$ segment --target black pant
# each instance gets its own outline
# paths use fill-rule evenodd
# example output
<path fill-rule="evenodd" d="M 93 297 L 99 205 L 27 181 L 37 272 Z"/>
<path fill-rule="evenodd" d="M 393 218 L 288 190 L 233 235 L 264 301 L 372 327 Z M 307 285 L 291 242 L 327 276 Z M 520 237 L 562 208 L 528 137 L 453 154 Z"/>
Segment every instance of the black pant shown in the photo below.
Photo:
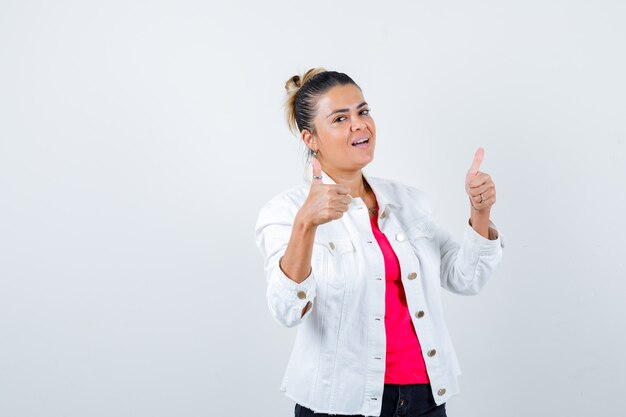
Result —
<path fill-rule="evenodd" d="M 419 384 L 405 385 L 385 384 L 382 402 L 382 408 L 380 417 L 446 417 L 445 402 L 437 407 L 432 394 L 430 384 Z M 311 410 L 296 403 L 295 410 L 295 417 L 304 417 L 315 416 L 324 417 L 328 416 L 349 417 L 345 415 L 333 415 L 321 413 L 315 413 Z M 356 415 L 353 417 L 364 417 L 361 415 Z"/>

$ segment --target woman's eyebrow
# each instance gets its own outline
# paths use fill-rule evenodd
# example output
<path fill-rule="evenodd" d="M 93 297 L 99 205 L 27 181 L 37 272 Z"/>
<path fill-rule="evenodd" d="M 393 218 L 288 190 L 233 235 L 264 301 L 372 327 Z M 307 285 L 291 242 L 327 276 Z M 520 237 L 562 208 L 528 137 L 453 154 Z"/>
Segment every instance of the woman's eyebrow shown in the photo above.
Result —
<path fill-rule="evenodd" d="M 331 116 L 336 113 L 344 112 L 348 112 L 349 110 L 349 108 L 341 108 L 343 109 L 339 109 L 335 110 L 328 115 L 327 118 Z M 356 107 L 357 110 L 362 107 L 368 104 L 366 103 L 368 102 L 363 102 Z"/>

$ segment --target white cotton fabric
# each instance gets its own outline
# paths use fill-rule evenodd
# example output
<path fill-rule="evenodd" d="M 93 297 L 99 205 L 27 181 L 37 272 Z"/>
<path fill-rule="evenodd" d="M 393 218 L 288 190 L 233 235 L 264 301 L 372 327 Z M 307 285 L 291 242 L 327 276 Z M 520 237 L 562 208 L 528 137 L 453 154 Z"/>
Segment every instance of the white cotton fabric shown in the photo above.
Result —
<path fill-rule="evenodd" d="M 300 285 L 287 277 L 277 264 L 287 248 L 295 215 L 307 197 L 310 184 L 304 183 L 279 194 L 264 205 L 259 213 L 255 228 L 256 243 L 263 257 L 267 289 L 266 295 L 270 313 L 282 326 L 298 328 L 297 335 L 280 388 L 292 400 L 316 412 L 334 414 L 380 415 L 384 383 L 386 339 L 384 322 L 385 306 L 385 275 L 383 255 L 373 234 L 367 208 L 361 198 L 354 198 L 347 212 L 339 219 L 317 227 L 312 258 L 312 272 Z M 425 194 L 419 189 L 390 180 L 370 176 L 361 171 L 375 193 L 379 207 L 378 227 L 387 237 L 399 260 L 403 284 L 413 324 L 419 339 L 436 404 L 442 404 L 459 392 L 458 376 L 461 369 L 444 320 L 440 292 L 442 288 L 457 294 L 474 295 L 481 290 L 502 258 L 504 236 L 490 221 L 490 240 L 477 233 L 467 221 L 461 243 L 454 240 L 448 232 L 440 227 Z M 322 182 L 327 185 L 336 183 L 323 171 Z M 301 312 L 309 301 L 312 306 L 302 318 Z M 417 274 L 416 278 L 408 279 L 412 272 Z M 421 318 L 415 314 L 420 311 L 425 312 Z"/>

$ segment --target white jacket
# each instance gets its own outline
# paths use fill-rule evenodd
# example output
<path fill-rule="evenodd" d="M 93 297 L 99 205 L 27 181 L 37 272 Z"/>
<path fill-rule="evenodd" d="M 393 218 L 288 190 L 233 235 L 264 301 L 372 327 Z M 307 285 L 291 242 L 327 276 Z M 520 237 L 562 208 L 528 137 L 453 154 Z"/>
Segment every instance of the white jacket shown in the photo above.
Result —
<path fill-rule="evenodd" d="M 368 212 L 362 198 L 354 198 L 347 212 L 339 219 L 317 227 L 312 256 L 312 273 L 299 285 L 284 274 L 278 264 L 287 247 L 295 215 L 307 197 L 310 184 L 304 183 L 277 195 L 261 208 L 255 228 L 256 243 L 263 257 L 267 288 L 266 296 L 271 314 L 281 324 L 287 327 L 298 326 L 296 339 L 280 389 L 292 400 L 317 412 L 333 414 L 361 414 L 367 416 L 380 416 L 384 384 L 386 339 L 384 320 L 386 283 L 383 256 L 372 231 Z M 441 404 L 459 392 L 458 375 L 462 372 L 443 317 L 440 288 L 459 294 L 472 295 L 479 292 L 502 258 L 503 235 L 497 231 L 494 223 L 490 221 L 490 240 L 480 235 L 467 222 L 461 244 L 457 243 L 448 232 L 438 226 L 437 219 L 424 193 L 418 189 L 390 180 L 373 177 L 361 171 L 375 193 L 379 207 L 378 227 L 387 237 L 399 260 L 404 288 L 414 327 L 418 336 L 436 404 Z M 327 174 L 322 172 L 323 184 L 336 184 Z M 301 319 L 301 311 L 310 300 L 313 305 Z"/>

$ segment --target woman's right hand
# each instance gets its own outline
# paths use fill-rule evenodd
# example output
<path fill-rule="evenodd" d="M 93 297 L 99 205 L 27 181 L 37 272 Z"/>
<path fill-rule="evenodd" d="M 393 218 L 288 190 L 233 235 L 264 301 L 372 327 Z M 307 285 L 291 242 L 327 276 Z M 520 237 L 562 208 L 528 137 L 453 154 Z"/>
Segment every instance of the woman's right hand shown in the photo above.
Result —
<path fill-rule="evenodd" d="M 317 179 L 313 178 L 308 196 L 298 214 L 305 222 L 312 226 L 317 226 L 341 218 L 348 209 L 349 205 L 352 201 L 352 197 L 349 193 L 350 189 L 347 185 L 335 184 L 323 184 L 322 179 Z M 312 158 L 312 166 L 313 176 L 322 176 L 322 171 L 321 166 L 319 162 L 316 158 Z"/>

